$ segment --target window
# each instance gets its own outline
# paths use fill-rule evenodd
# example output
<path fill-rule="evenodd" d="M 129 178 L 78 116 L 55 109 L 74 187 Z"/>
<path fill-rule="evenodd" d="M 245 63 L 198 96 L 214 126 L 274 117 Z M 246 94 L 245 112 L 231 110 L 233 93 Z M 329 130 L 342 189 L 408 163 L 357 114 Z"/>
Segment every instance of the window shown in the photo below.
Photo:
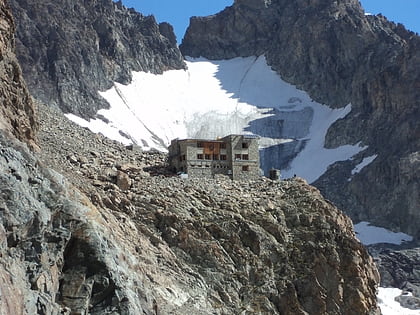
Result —
<path fill-rule="evenodd" d="M 242 160 L 249 160 L 249 155 L 247 154 L 243 154 L 242 156 Z"/>
<path fill-rule="evenodd" d="M 221 149 L 226 149 L 226 143 L 221 143 L 220 146 Z"/>
<path fill-rule="evenodd" d="M 247 142 L 243 142 L 242 145 L 243 150 L 244 149 L 249 148 L 249 143 Z"/>
<path fill-rule="evenodd" d="M 223 154 L 220 155 L 220 160 L 226 160 L 227 158 L 227 156 Z"/>
<path fill-rule="evenodd" d="M 242 156 L 241 154 L 235 154 L 235 160 L 240 160 Z"/>
<path fill-rule="evenodd" d="M 197 159 L 202 160 L 203 158 L 203 154 L 197 154 Z"/>
<path fill-rule="evenodd" d="M 186 155 L 182 155 L 182 161 L 185 161 L 186 159 Z"/>
<path fill-rule="evenodd" d="M 211 160 L 211 155 L 209 154 L 205 154 L 205 160 Z"/>
<path fill-rule="evenodd" d="M 201 142 L 197 142 L 197 147 L 202 148 L 203 147 L 203 143 Z"/>
<path fill-rule="evenodd" d="M 244 165 L 243 167 L 242 165 L 242 171 L 249 171 L 249 166 L 248 165 Z"/>
<path fill-rule="evenodd" d="M 219 156 L 217 154 L 213 154 L 213 160 L 219 160 Z"/>

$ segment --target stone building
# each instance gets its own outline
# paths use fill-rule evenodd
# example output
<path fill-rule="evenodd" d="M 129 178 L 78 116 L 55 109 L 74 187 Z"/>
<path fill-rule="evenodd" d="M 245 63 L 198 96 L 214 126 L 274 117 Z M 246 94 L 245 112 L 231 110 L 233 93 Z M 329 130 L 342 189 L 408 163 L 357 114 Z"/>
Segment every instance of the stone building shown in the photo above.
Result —
<path fill-rule="evenodd" d="M 218 174 L 229 175 L 233 180 L 254 178 L 260 176 L 258 137 L 250 135 L 230 135 L 223 138 L 215 140 L 192 139 L 172 140 L 169 150 L 169 163 L 174 171 L 188 174 L 191 177 L 213 177 Z"/>

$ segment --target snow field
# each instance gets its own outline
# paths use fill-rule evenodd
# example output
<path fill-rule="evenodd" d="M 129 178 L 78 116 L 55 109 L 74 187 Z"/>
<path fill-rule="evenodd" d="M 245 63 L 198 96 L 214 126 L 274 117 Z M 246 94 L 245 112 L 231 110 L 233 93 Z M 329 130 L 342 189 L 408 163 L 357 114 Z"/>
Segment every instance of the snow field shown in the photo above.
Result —
<path fill-rule="evenodd" d="M 110 103 L 110 109 L 102 109 L 97 113 L 109 120 L 108 124 L 98 118 L 87 121 L 71 114 L 66 117 L 81 125 L 125 144 L 135 142 L 147 150 L 154 148 L 165 152 L 173 138 L 216 138 L 231 134 L 254 133 L 250 123 L 256 123 L 260 132 L 262 148 L 292 141 L 309 140 L 304 148 L 282 173 L 283 178 L 291 177 L 296 174 L 311 183 L 321 176 L 332 163 L 349 159 L 365 148 L 358 145 L 348 145 L 333 149 L 324 149 L 325 136 L 328 129 L 337 119 L 345 117 L 351 110 L 350 105 L 340 109 L 332 109 L 327 106 L 314 102 L 306 93 L 283 81 L 266 63 L 265 57 L 250 57 L 227 60 L 211 61 L 201 58 L 187 60 L 188 70 L 172 70 L 159 75 L 142 72 L 133 72 L 132 84 L 126 85 L 115 83 L 114 87 L 100 94 Z M 272 132 L 264 118 L 275 116 L 275 121 L 280 122 L 294 117 L 291 125 L 299 124 L 299 114 L 309 108 L 313 110 L 313 117 L 309 127 L 307 121 L 302 118 L 302 128 L 310 130 L 304 137 L 288 138 L 279 137 L 279 131 Z M 294 131 L 290 129 L 283 132 L 289 133 Z M 291 112 L 297 115 L 286 115 Z"/>

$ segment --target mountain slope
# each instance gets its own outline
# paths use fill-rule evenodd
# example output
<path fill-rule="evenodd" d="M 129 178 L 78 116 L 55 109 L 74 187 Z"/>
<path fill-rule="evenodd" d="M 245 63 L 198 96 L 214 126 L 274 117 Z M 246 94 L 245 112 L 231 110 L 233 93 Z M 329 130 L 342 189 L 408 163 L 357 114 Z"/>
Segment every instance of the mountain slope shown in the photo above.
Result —
<path fill-rule="evenodd" d="M 184 55 L 195 57 L 201 56 L 211 59 L 221 59 L 242 56 L 265 56 L 269 65 L 285 80 L 307 91 L 314 100 L 336 108 L 352 103 L 352 112 L 343 119 L 337 121 L 327 133 L 325 146 L 329 148 L 361 142 L 370 148 L 350 161 L 336 164 L 315 183 L 327 197 L 344 209 L 355 219 L 367 220 L 418 236 L 420 219 L 418 186 L 419 176 L 420 126 L 417 119 L 420 115 L 420 37 L 380 16 L 365 16 L 358 1 L 349 0 L 340 2 L 323 0 L 313 2 L 276 0 L 271 1 L 253 0 L 236 0 L 234 5 L 214 16 L 193 18 L 180 47 Z M 359 164 L 376 155 L 372 163 L 359 172 L 352 172 Z"/>
<path fill-rule="evenodd" d="M 29 1 L 25 0 L 10 0 L 17 26 L 17 56 L 23 68 L 24 75 L 32 94 L 39 100 L 59 107 L 66 112 L 70 112 L 86 117 L 92 117 L 98 109 L 109 107 L 106 101 L 98 95 L 97 91 L 110 88 L 113 81 L 128 83 L 131 79 L 131 70 L 151 71 L 156 74 L 168 69 L 180 69 L 186 67 L 177 46 L 172 27 L 166 23 L 158 25 L 152 16 L 146 17 L 132 10 L 128 10 L 119 2 L 115 3 L 111 0 L 78 1 L 56 0 Z"/>

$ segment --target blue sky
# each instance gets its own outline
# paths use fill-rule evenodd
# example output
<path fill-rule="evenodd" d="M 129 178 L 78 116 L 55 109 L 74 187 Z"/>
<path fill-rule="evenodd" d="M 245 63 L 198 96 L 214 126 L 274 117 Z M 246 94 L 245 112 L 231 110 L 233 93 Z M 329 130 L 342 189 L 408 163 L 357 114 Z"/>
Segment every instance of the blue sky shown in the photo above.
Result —
<path fill-rule="evenodd" d="M 178 42 L 181 42 L 182 38 L 189 23 L 190 16 L 204 16 L 216 13 L 233 4 L 233 0 L 122 0 L 123 4 L 128 7 L 133 7 L 138 11 L 145 15 L 153 14 L 159 22 L 165 21 L 171 23 L 174 27 Z M 374 14 L 381 13 L 390 20 L 404 24 L 410 30 L 420 33 L 420 0 L 361 0 L 362 5 L 365 9 L 365 11 Z"/>

